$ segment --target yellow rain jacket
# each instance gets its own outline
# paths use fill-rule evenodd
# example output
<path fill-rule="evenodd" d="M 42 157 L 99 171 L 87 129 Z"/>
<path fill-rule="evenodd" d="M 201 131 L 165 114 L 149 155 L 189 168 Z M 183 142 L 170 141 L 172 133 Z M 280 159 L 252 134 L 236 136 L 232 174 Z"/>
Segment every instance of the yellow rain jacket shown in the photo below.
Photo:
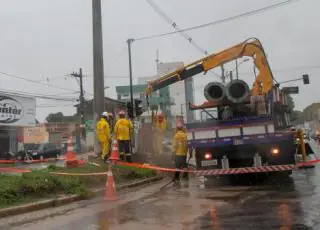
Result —
<path fill-rule="evenodd" d="M 96 131 L 97 137 L 100 142 L 107 142 L 110 138 L 110 127 L 107 121 L 103 118 L 102 118 L 97 122 L 96 127 Z"/>
<path fill-rule="evenodd" d="M 173 139 L 173 143 L 172 148 L 173 153 L 177 156 L 186 156 L 188 151 L 187 138 L 187 133 L 180 130 L 178 131 L 177 131 Z"/>
<path fill-rule="evenodd" d="M 161 121 L 157 119 L 156 122 L 156 128 L 157 128 L 163 131 L 167 129 L 167 123 L 166 119 L 164 119 Z"/>
<path fill-rule="evenodd" d="M 133 128 L 132 122 L 130 120 L 122 118 L 120 118 L 116 123 L 114 128 L 114 132 L 116 136 L 117 140 L 130 140 L 131 132 Z"/>

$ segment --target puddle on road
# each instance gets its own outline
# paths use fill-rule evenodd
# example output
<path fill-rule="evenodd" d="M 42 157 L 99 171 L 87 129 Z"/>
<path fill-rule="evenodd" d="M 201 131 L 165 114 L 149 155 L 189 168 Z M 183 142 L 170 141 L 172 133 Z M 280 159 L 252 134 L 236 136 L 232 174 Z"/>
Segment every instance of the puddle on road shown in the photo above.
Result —
<path fill-rule="evenodd" d="M 320 180 L 320 169 L 302 170 L 294 172 L 291 178 L 286 178 L 266 181 L 260 185 L 251 187 L 251 193 L 254 194 L 260 191 L 267 191 L 264 196 L 257 196 L 253 199 L 249 200 L 243 204 L 230 204 L 215 210 L 213 219 L 212 211 L 208 210 L 208 212 L 195 220 L 192 224 L 195 229 L 235 229 L 240 230 L 255 229 L 264 230 L 275 229 L 296 230 L 300 229 L 309 230 L 316 230 L 320 229 Z"/>
<path fill-rule="evenodd" d="M 221 191 L 219 191 L 219 186 L 215 187 L 211 185 L 204 189 L 199 188 L 199 181 L 192 181 L 189 186 L 171 186 L 170 189 L 160 190 L 141 199 L 130 202 L 113 209 L 99 213 L 99 216 L 94 216 L 93 225 L 89 225 L 90 229 L 105 230 L 130 229 L 137 229 L 141 230 L 148 229 L 156 230 L 160 229 L 207 230 L 231 230 L 235 229 L 240 230 L 270 230 L 274 229 L 281 230 L 315 230 L 320 229 L 320 192 L 318 171 L 298 171 L 293 174 L 291 178 L 271 180 L 259 185 L 251 186 L 250 191 L 255 197 L 242 203 L 234 202 L 230 202 L 226 205 L 220 205 L 223 203 L 216 202 L 215 190 L 221 193 L 243 192 L 246 191 L 246 186 L 233 187 L 228 191 L 229 186 L 221 186 Z"/>

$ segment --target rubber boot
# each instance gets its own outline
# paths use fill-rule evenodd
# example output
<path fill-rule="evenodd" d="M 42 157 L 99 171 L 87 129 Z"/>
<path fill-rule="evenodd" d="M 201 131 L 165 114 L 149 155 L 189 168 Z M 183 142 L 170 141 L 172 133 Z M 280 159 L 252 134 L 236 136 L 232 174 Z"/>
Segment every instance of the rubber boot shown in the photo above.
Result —
<path fill-rule="evenodd" d="M 180 182 L 180 173 L 179 172 L 175 172 L 173 180 L 173 182 L 178 183 Z"/>
<path fill-rule="evenodd" d="M 185 180 L 189 180 L 189 174 L 186 172 L 184 172 L 182 176 L 182 179 Z"/>
<path fill-rule="evenodd" d="M 132 156 L 130 155 L 125 155 L 126 160 L 128 163 L 132 163 Z"/>

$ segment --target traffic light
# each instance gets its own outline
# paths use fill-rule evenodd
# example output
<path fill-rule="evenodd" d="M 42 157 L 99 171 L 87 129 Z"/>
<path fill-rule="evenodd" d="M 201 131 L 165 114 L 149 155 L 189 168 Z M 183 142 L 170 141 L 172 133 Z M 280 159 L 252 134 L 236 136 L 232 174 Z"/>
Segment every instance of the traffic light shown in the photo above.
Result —
<path fill-rule="evenodd" d="M 135 109 L 135 114 L 137 117 L 141 116 L 141 115 L 144 111 L 143 105 L 142 104 L 142 100 L 137 99 L 136 98 L 134 102 L 135 106 L 134 105 Z"/>
<path fill-rule="evenodd" d="M 305 84 L 309 84 L 309 75 L 307 74 L 303 74 L 303 83 Z"/>
<path fill-rule="evenodd" d="M 134 113 L 133 108 L 130 101 L 129 102 L 128 101 L 126 105 L 127 109 L 128 117 L 130 118 L 134 118 L 134 116 L 133 111 Z"/>

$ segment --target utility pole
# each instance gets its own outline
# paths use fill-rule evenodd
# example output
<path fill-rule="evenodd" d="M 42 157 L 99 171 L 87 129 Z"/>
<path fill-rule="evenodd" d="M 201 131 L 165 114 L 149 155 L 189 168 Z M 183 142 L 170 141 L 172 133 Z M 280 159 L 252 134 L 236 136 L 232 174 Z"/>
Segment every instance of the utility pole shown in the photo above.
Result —
<path fill-rule="evenodd" d="M 128 49 L 129 65 L 129 79 L 130 95 L 130 99 L 131 107 L 134 108 L 133 95 L 133 83 L 132 70 L 132 66 L 131 49 L 131 45 L 134 40 L 135 39 L 128 39 L 127 41 L 128 45 Z"/>
<path fill-rule="evenodd" d="M 230 71 L 229 74 L 230 81 L 234 80 L 233 79 L 233 71 Z"/>
<path fill-rule="evenodd" d="M 79 103 L 80 101 L 79 109 L 81 121 L 81 128 L 82 138 L 85 142 L 86 140 L 86 134 L 84 126 L 85 122 L 84 115 L 85 100 L 84 98 L 83 81 L 83 77 L 82 68 L 80 68 L 79 71 L 79 73 L 73 72 L 71 75 L 74 77 L 79 79 L 80 83 L 80 90 Z"/>
<path fill-rule="evenodd" d="M 128 49 L 129 67 L 129 78 L 130 96 L 130 101 L 131 107 L 133 110 L 133 117 L 131 118 L 132 120 L 133 130 L 132 134 L 133 133 L 131 140 L 130 149 L 130 153 L 131 155 L 133 151 L 132 144 L 135 143 L 134 140 L 134 129 L 135 131 L 134 124 L 134 114 L 135 108 L 134 110 L 133 93 L 133 85 L 132 68 L 131 50 L 131 45 L 134 40 L 135 39 L 128 39 L 127 41 L 128 45 Z"/>
<path fill-rule="evenodd" d="M 183 105 L 185 104 L 181 104 L 180 106 L 181 112 L 181 116 L 182 118 L 184 114 L 183 111 Z"/>
<path fill-rule="evenodd" d="M 236 79 L 239 79 L 238 66 L 238 59 L 235 60 L 236 66 Z"/>
<path fill-rule="evenodd" d="M 94 90 L 93 115 L 93 119 L 96 124 L 100 116 L 104 110 L 104 103 L 105 99 L 104 92 L 104 76 L 103 53 L 103 42 L 102 29 L 101 6 L 101 0 L 92 0 L 92 14 L 93 36 L 93 66 L 94 76 L 93 80 Z M 99 148 L 99 144 L 97 138 L 95 138 L 95 152 L 97 155 Z"/>
<path fill-rule="evenodd" d="M 157 50 L 156 53 L 156 60 L 155 61 L 157 66 L 159 63 L 159 50 Z"/>
<path fill-rule="evenodd" d="M 226 78 L 225 75 L 224 65 L 221 65 L 221 77 L 222 83 L 225 83 Z"/>

